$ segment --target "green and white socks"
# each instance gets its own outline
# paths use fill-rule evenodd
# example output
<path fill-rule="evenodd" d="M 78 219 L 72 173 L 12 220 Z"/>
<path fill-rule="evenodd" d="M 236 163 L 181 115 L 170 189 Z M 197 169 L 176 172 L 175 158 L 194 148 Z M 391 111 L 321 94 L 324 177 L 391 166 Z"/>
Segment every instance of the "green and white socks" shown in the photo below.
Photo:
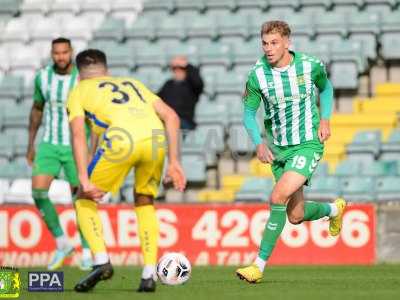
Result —
<path fill-rule="evenodd" d="M 264 231 L 258 255 L 254 262 L 254 263 L 263 273 L 265 265 L 271 255 L 273 250 L 286 222 L 286 205 L 280 204 L 272 204 L 271 209 L 270 216 Z M 333 203 L 324 203 L 309 201 L 305 201 L 304 210 L 304 221 L 308 221 L 317 220 L 326 216 L 333 217 L 338 214 L 338 207 Z"/>

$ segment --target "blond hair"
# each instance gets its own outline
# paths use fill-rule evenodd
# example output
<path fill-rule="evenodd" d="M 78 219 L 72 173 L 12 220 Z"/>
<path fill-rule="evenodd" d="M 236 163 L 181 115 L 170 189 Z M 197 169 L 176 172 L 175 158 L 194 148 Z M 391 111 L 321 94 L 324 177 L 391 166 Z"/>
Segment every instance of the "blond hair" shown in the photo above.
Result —
<path fill-rule="evenodd" d="M 265 34 L 276 33 L 278 33 L 282 36 L 290 38 L 291 30 L 289 26 L 286 22 L 278 20 L 274 20 L 272 21 L 264 22 L 261 27 L 261 37 Z"/>

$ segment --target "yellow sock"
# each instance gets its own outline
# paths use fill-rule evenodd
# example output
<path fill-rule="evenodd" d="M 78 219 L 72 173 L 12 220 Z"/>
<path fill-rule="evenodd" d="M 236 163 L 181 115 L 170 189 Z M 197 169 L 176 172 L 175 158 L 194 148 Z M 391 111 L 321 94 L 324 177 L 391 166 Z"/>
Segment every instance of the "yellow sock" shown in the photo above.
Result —
<path fill-rule="evenodd" d="M 134 208 L 136 213 L 138 222 L 139 236 L 143 256 L 144 260 L 144 265 L 156 265 L 157 260 L 158 240 L 159 230 L 158 226 L 158 222 L 155 209 L 153 205 L 146 205 Z"/>
<path fill-rule="evenodd" d="M 90 249 L 94 254 L 101 253 L 105 253 L 106 251 L 101 220 L 99 215 L 97 211 L 97 205 L 93 200 L 78 199 L 75 203 L 78 222 L 83 235 L 88 243 Z"/>

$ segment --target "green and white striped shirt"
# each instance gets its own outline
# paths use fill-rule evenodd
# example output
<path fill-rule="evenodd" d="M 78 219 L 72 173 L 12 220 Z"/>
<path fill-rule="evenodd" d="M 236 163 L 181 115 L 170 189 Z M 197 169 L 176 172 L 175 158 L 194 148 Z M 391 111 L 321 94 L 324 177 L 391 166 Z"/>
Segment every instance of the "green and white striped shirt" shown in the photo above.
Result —
<path fill-rule="evenodd" d="M 38 71 L 35 77 L 34 92 L 34 101 L 37 102 L 44 103 L 44 129 L 43 142 L 50 143 L 56 145 L 61 145 L 70 146 L 70 132 L 67 114 L 65 107 L 65 103 L 68 97 L 69 92 L 78 82 L 78 71 L 75 65 L 70 74 L 65 75 L 57 74 L 54 69 L 53 65 L 48 65 L 48 66 Z"/>
<path fill-rule="evenodd" d="M 314 57 L 298 52 L 291 52 L 293 59 L 290 65 L 283 68 L 273 68 L 268 62 L 265 56 L 259 59 L 249 73 L 246 88 L 246 92 L 244 97 L 245 105 L 253 109 L 258 109 L 262 100 L 265 108 L 265 126 L 268 138 L 272 140 L 275 145 L 284 146 L 300 144 L 309 141 L 318 139 L 317 133 L 320 119 L 317 104 L 317 95 L 315 87 L 320 88 L 324 87 L 327 80 L 327 74 L 323 63 Z"/>

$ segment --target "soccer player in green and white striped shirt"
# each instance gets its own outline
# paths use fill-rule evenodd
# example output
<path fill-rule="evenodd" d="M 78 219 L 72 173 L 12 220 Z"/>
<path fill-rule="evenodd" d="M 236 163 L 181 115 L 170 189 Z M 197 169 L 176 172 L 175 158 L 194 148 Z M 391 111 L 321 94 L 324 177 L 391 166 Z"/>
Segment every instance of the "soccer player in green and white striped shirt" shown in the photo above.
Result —
<path fill-rule="evenodd" d="M 35 77 L 34 90 L 34 100 L 30 115 L 29 136 L 28 150 L 26 155 L 28 164 L 33 166 L 32 177 L 32 195 L 36 206 L 40 211 L 44 221 L 56 241 L 57 250 L 52 260 L 48 266 L 50 270 L 56 269 L 62 265 L 65 258 L 71 254 L 74 249 L 68 241 L 64 233 L 54 206 L 49 199 L 48 192 L 53 179 L 58 177 L 62 167 L 71 187 L 72 195 L 76 192 L 79 182 L 70 140 L 70 131 L 65 106 L 69 91 L 78 83 L 78 71 L 72 60 L 73 51 L 70 40 L 63 38 L 59 38 L 52 41 L 51 55 L 53 63 L 38 71 Z M 87 243 L 81 234 L 83 254 L 80 264 L 81 269 L 90 269 L 92 264 L 90 251 Z M 35 154 L 35 139 L 43 118 L 44 118 L 44 135 Z"/>
<path fill-rule="evenodd" d="M 304 200 L 303 186 L 308 184 L 323 154 L 324 142 L 330 135 L 329 120 L 332 112 L 333 90 L 331 83 L 328 79 L 324 65 L 319 59 L 303 53 L 290 51 L 289 47 L 290 27 L 283 21 L 271 21 L 263 24 L 261 30 L 261 37 L 262 47 L 265 54 L 257 62 L 249 73 L 244 96 L 244 124 L 252 140 L 256 146 L 257 157 L 262 162 L 271 164 L 276 183 L 270 197 L 270 216 L 265 228 L 258 255 L 253 265 L 236 270 L 238 277 L 252 283 L 259 282 L 262 278 L 264 268 L 286 223 L 286 214 L 291 224 L 299 224 L 304 221 L 311 221 L 326 217 L 330 218 L 329 230 L 331 235 L 335 236 L 339 234 L 341 229 L 343 212 L 347 203 L 342 199 L 338 199 L 333 203 L 323 203 Z M 267 144 L 263 142 L 256 120 L 256 113 L 262 102 L 265 109 L 265 124 Z M 320 98 L 320 111 L 317 106 L 318 93 L 316 89 L 318 89 Z"/>

